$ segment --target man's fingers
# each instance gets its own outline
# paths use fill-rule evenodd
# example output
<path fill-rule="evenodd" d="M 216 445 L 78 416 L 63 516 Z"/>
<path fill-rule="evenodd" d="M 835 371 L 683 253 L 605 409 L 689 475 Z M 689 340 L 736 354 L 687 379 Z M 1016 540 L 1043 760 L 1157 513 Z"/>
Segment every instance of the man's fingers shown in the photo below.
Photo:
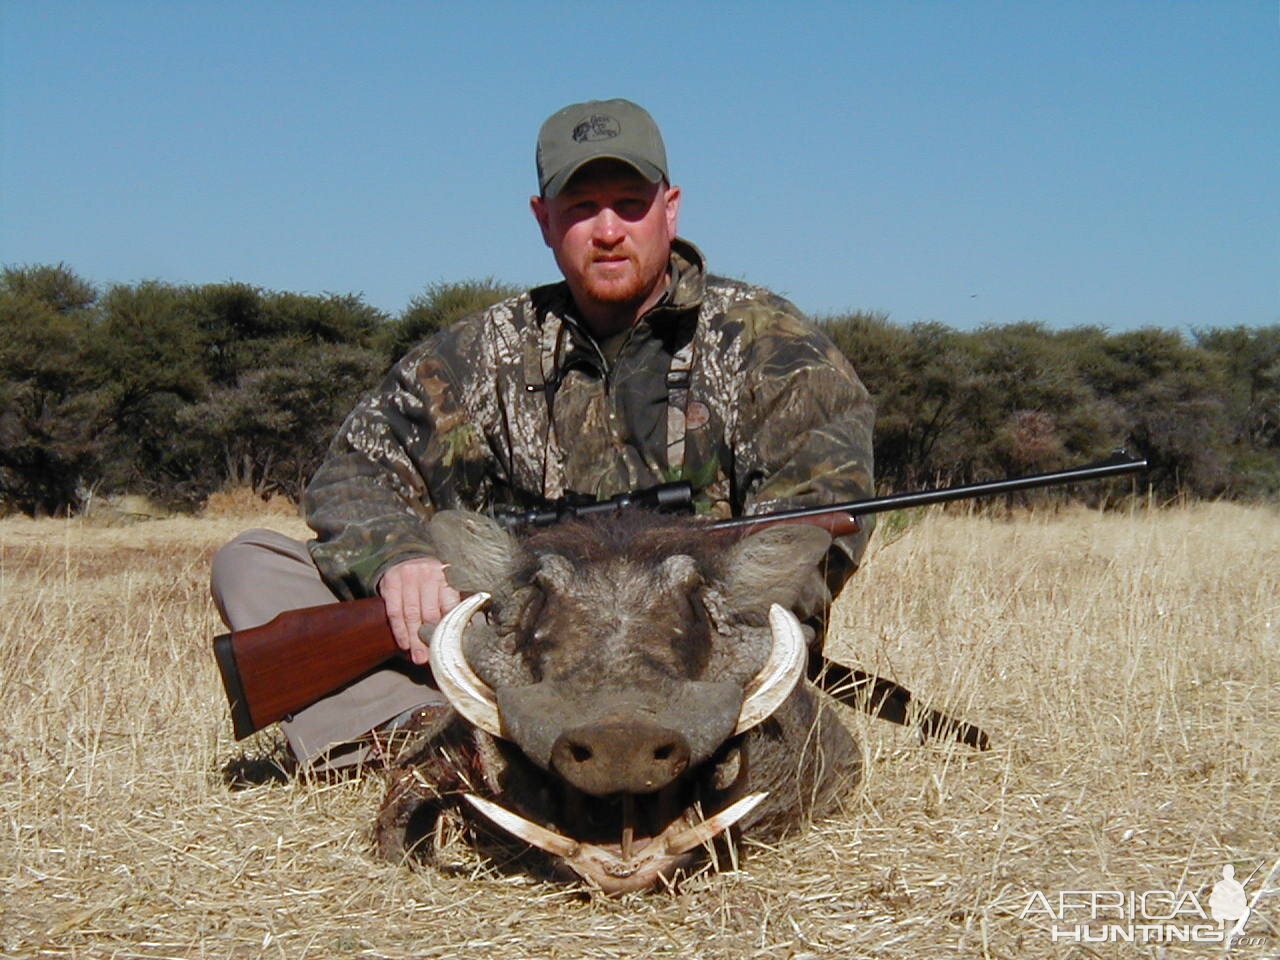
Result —
<path fill-rule="evenodd" d="M 434 590 L 430 585 L 429 578 L 422 575 L 423 571 L 415 569 L 412 583 L 406 592 L 405 607 L 405 616 L 407 631 L 407 649 L 413 662 L 417 664 L 423 664 L 429 661 L 429 649 L 421 636 L 421 627 L 437 619 L 434 612 Z"/>
<path fill-rule="evenodd" d="M 417 628 L 423 623 L 421 587 L 413 582 L 406 584 L 401 597 L 401 605 L 405 624 L 407 632 L 410 637 L 416 637 Z"/>
<path fill-rule="evenodd" d="M 421 622 L 417 592 L 412 586 L 406 583 L 406 571 L 399 567 L 392 567 L 383 577 L 378 589 L 384 601 L 388 621 L 395 641 L 400 648 L 412 654 L 412 646 L 416 638 L 417 627 Z"/>
<path fill-rule="evenodd" d="M 424 638 L 420 628 L 431 627 L 459 602 L 459 593 L 447 584 L 442 563 L 433 558 L 418 558 L 395 565 L 386 571 L 378 588 L 386 604 L 388 620 L 398 646 L 407 651 L 415 664 L 423 664 L 429 661 L 428 633 Z"/>
<path fill-rule="evenodd" d="M 388 621 L 397 644 L 401 649 L 408 650 L 409 646 L 408 639 L 409 635 L 401 601 L 402 589 L 398 577 L 393 577 L 390 570 L 379 585 L 379 592 L 383 598 Z"/>

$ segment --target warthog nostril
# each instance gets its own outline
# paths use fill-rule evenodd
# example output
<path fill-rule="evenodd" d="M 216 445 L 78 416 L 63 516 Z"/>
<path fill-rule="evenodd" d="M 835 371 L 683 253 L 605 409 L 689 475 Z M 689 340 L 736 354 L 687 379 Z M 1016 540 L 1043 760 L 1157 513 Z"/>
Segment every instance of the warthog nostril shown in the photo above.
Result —
<path fill-rule="evenodd" d="M 666 744 L 655 748 L 653 755 L 656 760 L 664 760 L 668 758 L 675 748 L 675 744 Z"/>
<path fill-rule="evenodd" d="M 574 744 L 569 746 L 569 751 L 572 759 L 580 763 L 586 762 L 592 758 L 592 751 L 586 747 L 578 744 Z"/>

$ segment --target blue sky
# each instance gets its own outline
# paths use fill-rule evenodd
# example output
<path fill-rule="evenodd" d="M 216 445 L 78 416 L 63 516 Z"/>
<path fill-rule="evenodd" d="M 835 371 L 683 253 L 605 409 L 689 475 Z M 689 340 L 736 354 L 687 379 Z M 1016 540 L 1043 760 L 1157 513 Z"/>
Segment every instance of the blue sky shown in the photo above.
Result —
<path fill-rule="evenodd" d="M 489 276 L 523 284 L 557 276 L 528 211 L 536 130 L 548 113 L 574 100 L 625 96 L 646 105 L 664 130 L 674 180 L 684 188 L 681 232 L 704 250 L 714 271 L 768 285 L 814 314 L 880 309 L 897 321 L 937 320 L 959 327 L 1040 319 L 1054 326 L 1186 327 L 1280 322 L 1280 37 L 1275 0 L 1108 2 L 591 3 L 187 2 L 0 0 L 0 262 L 64 262 L 97 284 L 154 278 L 179 284 L 239 280 L 277 290 L 355 292 L 392 314 L 431 282 Z"/>

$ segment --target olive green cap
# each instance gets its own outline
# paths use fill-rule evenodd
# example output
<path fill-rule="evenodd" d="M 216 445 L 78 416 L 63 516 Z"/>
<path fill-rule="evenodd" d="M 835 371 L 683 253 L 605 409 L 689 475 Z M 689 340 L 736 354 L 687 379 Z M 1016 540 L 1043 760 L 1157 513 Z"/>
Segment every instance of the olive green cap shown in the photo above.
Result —
<path fill-rule="evenodd" d="M 669 181 L 665 148 L 659 129 L 650 114 L 637 104 L 623 98 L 574 104 L 560 110 L 546 120 L 539 133 L 536 156 L 540 193 L 547 198 L 556 196 L 583 165 L 598 159 L 615 159 L 629 164 L 650 182 Z"/>

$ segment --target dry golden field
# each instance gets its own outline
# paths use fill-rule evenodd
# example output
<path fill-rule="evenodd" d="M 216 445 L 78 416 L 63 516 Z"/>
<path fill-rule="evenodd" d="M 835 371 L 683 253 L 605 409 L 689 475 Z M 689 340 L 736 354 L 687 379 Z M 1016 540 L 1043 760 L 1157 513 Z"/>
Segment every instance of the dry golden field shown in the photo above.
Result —
<path fill-rule="evenodd" d="M 953 745 L 920 742 L 907 730 L 848 711 L 845 717 L 866 744 L 866 777 L 843 813 L 774 848 L 747 847 L 741 872 L 693 877 L 677 893 L 601 899 L 494 866 L 457 840 L 445 848 L 453 868 L 410 871 L 372 859 L 369 829 L 382 792 L 377 776 L 326 783 L 305 779 L 230 790 L 221 771 L 234 758 L 270 755 L 279 747 L 269 732 L 235 744 L 208 643 L 218 628 L 205 588 L 209 553 L 247 522 L 242 519 L 168 519 L 115 528 L 74 521 L 0 520 L 0 955 L 18 957 L 657 957 L 1022 958 L 1223 956 L 1223 945 L 1054 942 L 1052 915 L 1061 891 L 1170 891 L 1204 905 L 1227 863 L 1255 902 L 1242 943 L 1229 956 L 1280 956 L 1280 895 L 1261 894 L 1280 854 L 1280 514 L 1264 508 L 1202 505 L 1134 514 L 1071 512 L 1007 519 L 929 514 L 896 537 L 879 537 L 867 564 L 839 602 L 831 651 L 988 730 L 994 749 L 981 754 Z M 267 523 L 301 534 L 297 520 L 275 515 Z M 1073 906 L 1059 932 L 1089 915 Z"/>

